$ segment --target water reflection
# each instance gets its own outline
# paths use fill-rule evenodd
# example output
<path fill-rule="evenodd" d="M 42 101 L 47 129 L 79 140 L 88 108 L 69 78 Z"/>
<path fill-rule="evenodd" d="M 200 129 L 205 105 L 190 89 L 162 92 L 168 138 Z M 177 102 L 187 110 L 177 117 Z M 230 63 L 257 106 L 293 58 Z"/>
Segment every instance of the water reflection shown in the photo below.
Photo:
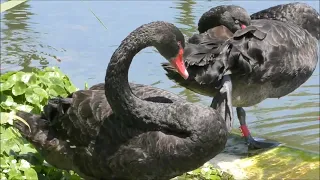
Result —
<path fill-rule="evenodd" d="M 177 13 L 179 14 L 175 16 L 175 21 L 180 25 L 179 28 L 185 36 L 185 37 L 186 42 L 188 38 L 196 32 L 197 32 L 196 20 L 196 16 L 192 14 L 194 14 L 193 10 L 195 9 L 195 5 L 198 4 L 193 0 L 181 0 L 176 2 L 176 9 L 181 13 Z M 183 89 L 179 92 L 179 95 L 186 97 L 187 100 L 191 102 L 199 102 L 201 99 L 199 95 L 193 92 L 178 85 L 174 85 L 170 88 L 172 89 L 181 88 Z"/>
<path fill-rule="evenodd" d="M 15 70 L 30 71 L 32 67 L 36 66 L 39 67 L 46 67 L 49 63 L 46 56 L 55 58 L 55 56 L 41 51 L 43 49 L 56 51 L 51 46 L 42 45 L 40 41 L 41 35 L 40 33 L 35 31 L 32 27 L 32 19 L 35 15 L 27 1 L 12 9 L 9 10 L 3 13 L 3 16 L 1 20 L 1 60 L 2 68 L 1 66 L 2 73 L 11 70 Z"/>
<path fill-rule="evenodd" d="M 251 120 L 250 124 L 260 137 L 266 137 L 274 139 L 278 141 L 287 143 L 287 145 L 303 149 L 307 149 L 314 152 L 319 152 L 319 108 L 320 104 L 319 87 L 311 84 L 319 84 L 315 81 L 319 76 L 314 74 L 309 81 L 292 93 L 280 99 L 268 99 L 256 106 L 251 108 L 248 112 L 253 115 L 256 119 Z M 319 71 L 318 67 L 316 71 Z"/>
<path fill-rule="evenodd" d="M 177 23 L 178 23 L 185 26 L 179 26 L 180 29 L 183 33 L 184 34 L 189 37 L 197 31 L 197 25 L 196 27 L 197 22 L 196 17 L 194 14 L 193 10 L 195 9 L 195 5 L 198 4 L 193 0 L 181 0 L 176 2 L 176 9 L 178 9 L 181 13 L 177 16 L 175 18 Z"/>

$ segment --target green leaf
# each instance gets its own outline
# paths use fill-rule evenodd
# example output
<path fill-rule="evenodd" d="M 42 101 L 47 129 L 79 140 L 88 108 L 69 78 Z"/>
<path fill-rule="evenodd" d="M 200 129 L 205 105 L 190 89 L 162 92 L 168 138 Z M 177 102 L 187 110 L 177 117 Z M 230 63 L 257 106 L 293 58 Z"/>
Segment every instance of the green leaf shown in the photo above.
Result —
<path fill-rule="evenodd" d="M 38 179 L 37 173 L 33 168 L 29 168 L 29 169 L 24 170 L 24 175 L 25 175 L 27 180 L 33 180 Z"/>
<path fill-rule="evenodd" d="M 0 173 L 0 179 L 3 180 L 7 180 L 6 174 L 4 173 Z"/>
<path fill-rule="evenodd" d="M 58 85 L 63 87 L 64 85 L 63 80 L 61 78 L 55 77 L 49 77 L 49 81 L 50 80 L 52 84 Z"/>
<path fill-rule="evenodd" d="M 14 71 L 10 71 L 8 72 L 4 73 L 6 74 L 1 74 L 0 77 L 0 81 L 3 82 L 7 81 L 9 77 L 18 72 Z"/>
<path fill-rule="evenodd" d="M 1 132 L 0 134 L 1 140 L 0 142 L 2 143 L 6 143 L 7 140 L 15 137 L 14 133 L 9 129 L 11 128 L 5 128 L 2 126 L 0 126 L 1 128 Z M 5 146 L 0 146 L 3 147 Z"/>
<path fill-rule="evenodd" d="M 36 84 L 37 80 L 37 78 L 35 74 L 31 73 L 24 73 L 26 74 L 22 75 L 21 80 L 23 82 L 26 84 L 32 85 L 30 84 Z"/>
<path fill-rule="evenodd" d="M 208 179 L 213 180 L 222 180 L 220 179 L 222 178 L 217 175 L 208 175 L 210 176 L 206 178 Z"/>
<path fill-rule="evenodd" d="M 51 81 L 47 78 L 43 76 L 39 76 L 39 78 L 40 82 L 44 84 L 48 87 L 50 84 L 51 86 Z"/>
<path fill-rule="evenodd" d="M 4 107 L 2 106 L 7 107 L 16 106 L 16 104 L 11 96 L 7 96 L 3 94 L 1 94 L 1 106 Z"/>
<path fill-rule="evenodd" d="M 71 85 L 72 86 L 65 86 L 65 87 L 68 92 L 68 93 L 72 93 L 78 90 L 77 89 L 75 86 Z"/>
<path fill-rule="evenodd" d="M 15 83 L 15 81 L 13 81 L 7 80 L 7 81 L 0 83 L 0 91 L 5 91 L 10 89 Z"/>
<path fill-rule="evenodd" d="M 24 83 L 20 81 L 19 81 L 17 82 L 16 82 L 12 89 L 12 93 L 15 97 L 16 96 L 20 95 L 26 92 L 27 85 Z"/>
<path fill-rule="evenodd" d="M 62 78 L 62 75 L 57 72 L 47 72 L 43 75 L 44 77 L 49 79 L 51 77 Z"/>
<path fill-rule="evenodd" d="M 4 124 L 8 123 L 9 119 L 10 121 L 10 117 L 9 113 L 3 112 L 0 113 L 0 119 L 1 117 L 0 122 L 0 124 Z"/>
<path fill-rule="evenodd" d="M 36 153 L 37 152 L 36 149 L 35 149 L 29 144 L 23 144 L 25 145 L 21 145 L 20 148 L 22 154 L 31 153 L 29 152 Z"/>
<path fill-rule="evenodd" d="M 15 109 L 26 112 L 31 112 L 34 107 L 27 105 L 17 105 L 15 108 Z"/>
<path fill-rule="evenodd" d="M 198 175 L 201 173 L 201 169 L 199 168 L 195 170 L 187 173 L 187 174 L 191 174 Z"/>
<path fill-rule="evenodd" d="M 81 180 L 80 176 L 74 174 L 70 176 L 69 179 L 70 180 Z"/>
<path fill-rule="evenodd" d="M 0 92 L 5 91 L 11 88 L 11 87 L 15 84 L 8 81 L 5 82 L 0 82 Z"/>
<path fill-rule="evenodd" d="M 29 80 L 32 75 L 31 73 L 26 73 L 21 76 L 21 81 L 25 83 L 28 83 Z"/>
<path fill-rule="evenodd" d="M 26 73 L 20 71 L 14 74 L 7 79 L 10 81 L 15 81 L 13 82 L 21 81 L 22 76 Z"/>
<path fill-rule="evenodd" d="M 15 136 L 12 136 L 12 138 L 7 140 L 4 144 L 5 144 L 5 146 L 1 148 L 1 150 L 7 152 L 5 153 L 9 154 L 11 150 L 15 152 L 19 152 L 20 150 L 19 146 L 18 146 L 16 141 L 13 137 Z"/>
<path fill-rule="evenodd" d="M 31 168 L 30 163 L 24 159 L 22 159 L 20 160 L 19 161 L 17 164 L 18 166 L 19 164 L 18 169 L 24 171 L 30 168 Z"/>
<path fill-rule="evenodd" d="M 19 170 L 14 168 L 10 168 L 10 171 L 8 172 L 9 178 L 9 180 L 19 180 L 24 179 L 23 176 Z"/>
<path fill-rule="evenodd" d="M 33 89 L 34 93 L 35 93 L 42 97 L 43 98 L 44 98 L 48 99 L 48 95 L 46 91 L 44 89 L 40 88 L 35 88 Z"/>
<path fill-rule="evenodd" d="M 38 94 L 34 93 L 32 86 L 31 88 L 29 87 L 25 92 L 25 97 L 28 102 L 33 104 L 36 105 L 40 103 L 41 101 L 41 100 Z"/>
<path fill-rule="evenodd" d="M 9 167 L 9 166 L 6 161 L 7 161 L 7 160 L 6 156 L 1 156 L 0 159 L 0 167 L 1 169 L 5 169 Z"/>
<path fill-rule="evenodd" d="M 64 79 L 64 82 L 66 90 L 70 93 L 72 93 L 78 90 L 77 89 L 71 82 L 70 79 L 66 76 L 62 79 Z"/>
<path fill-rule="evenodd" d="M 58 85 L 52 85 L 47 89 L 49 89 L 49 93 L 51 96 L 58 97 L 56 96 L 66 97 L 67 95 L 67 94 L 64 88 Z"/>

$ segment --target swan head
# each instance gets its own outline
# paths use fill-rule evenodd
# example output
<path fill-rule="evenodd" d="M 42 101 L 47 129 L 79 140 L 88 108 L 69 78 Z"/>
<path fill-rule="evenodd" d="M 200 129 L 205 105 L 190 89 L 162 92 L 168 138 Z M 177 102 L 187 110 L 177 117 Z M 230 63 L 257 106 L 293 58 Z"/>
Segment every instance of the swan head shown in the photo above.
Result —
<path fill-rule="evenodd" d="M 173 25 L 171 27 L 165 28 L 160 28 L 160 29 L 155 35 L 156 42 L 155 46 L 156 48 L 163 57 L 167 59 L 170 63 L 178 72 L 184 79 L 186 79 L 190 76 L 186 68 L 184 61 L 184 54 L 185 40 L 183 35 L 180 30 Z M 170 27 L 171 24 L 168 23 Z"/>
<path fill-rule="evenodd" d="M 234 33 L 235 32 L 240 29 L 243 29 L 250 25 L 251 21 L 251 19 L 247 11 L 243 8 L 239 6 L 228 6 L 226 11 L 221 15 L 220 23 L 225 26 Z"/>
<path fill-rule="evenodd" d="M 180 42 L 178 42 L 179 50 L 178 54 L 174 57 L 169 59 L 169 61 L 173 67 L 175 67 L 180 75 L 185 79 L 188 79 L 189 75 L 188 71 L 187 70 L 183 59 L 184 49 L 182 47 Z"/>
<path fill-rule="evenodd" d="M 199 21 L 198 25 L 198 29 L 200 33 L 206 32 L 209 29 L 218 26 L 222 25 L 228 28 L 233 33 L 240 29 L 244 29 L 245 28 L 251 24 L 251 19 L 249 13 L 243 8 L 239 6 L 231 5 L 221 5 L 223 6 L 219 6 L 212 8 L 208 11 L 203 14 Z"/>

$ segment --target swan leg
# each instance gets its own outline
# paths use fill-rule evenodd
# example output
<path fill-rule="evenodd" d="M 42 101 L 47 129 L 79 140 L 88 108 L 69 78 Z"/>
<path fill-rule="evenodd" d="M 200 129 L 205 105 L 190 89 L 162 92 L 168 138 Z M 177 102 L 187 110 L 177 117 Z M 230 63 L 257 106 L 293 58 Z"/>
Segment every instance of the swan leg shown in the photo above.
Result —
<path fill-rule="evenodd" d="M 233 122 L 234 118 L 232 106 L 232 84 L 231 79 L 229 75 L 225 75 L 222 80 L 221 87 L 219 91 L 215 97 L 214 98 L 211 104 L 211 107 L 219 111 L 222 117 L 225 118 L 227 128 L 229 133 L 232 129 Z"/>
<path fill-rule="evenodd" d="M 250 132 L 247 126 L 246 121 L 246 114 L 245 110 L 241 107 L 237 107 L 236 109 L 237 113 L 237 116 L 239 120 L 240 124 L 240 129 L 243 135 L 244 136 L 249 148 L 252 149 L 261 149 L 274 147 L 279 145 L 281 143 L 276 142 L 266 141 L 258 141 L 256 140 L 252 137 Z"/>

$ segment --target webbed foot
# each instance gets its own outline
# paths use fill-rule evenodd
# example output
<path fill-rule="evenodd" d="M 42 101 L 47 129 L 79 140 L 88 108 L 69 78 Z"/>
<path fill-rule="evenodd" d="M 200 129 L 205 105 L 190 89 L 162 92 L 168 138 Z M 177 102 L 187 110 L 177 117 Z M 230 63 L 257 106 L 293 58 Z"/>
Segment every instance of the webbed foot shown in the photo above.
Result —
<path fill-rule="evenodd" d="M 279 145 L 280 145 L 280 143 L 275 141 L 260 140 L 258 141 L 253 138 L 246 124 L 246 115 L 245 110 L 241 107 L 237 107 L 236 110 L 237 110 L 237 114 L 240 124 L 240 129 L 242 133 L 245 138 L 247 144 L 250 150 L 251 149 L 262 149 L 275 147 Z"/>

